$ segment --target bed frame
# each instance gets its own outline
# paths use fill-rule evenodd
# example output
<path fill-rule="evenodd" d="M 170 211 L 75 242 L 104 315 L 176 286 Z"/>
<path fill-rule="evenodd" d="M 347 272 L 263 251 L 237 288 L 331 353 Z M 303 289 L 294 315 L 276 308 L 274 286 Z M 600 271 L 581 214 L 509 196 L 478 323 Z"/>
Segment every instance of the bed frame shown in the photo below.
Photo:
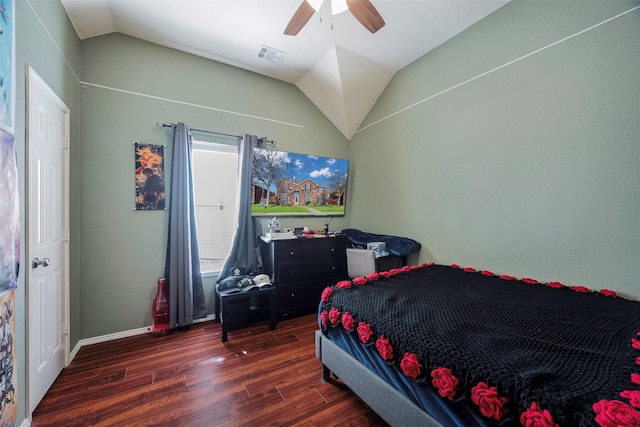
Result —
<path fill-rule="evenodd" d="M 392 426 L 405 427 L 409 425 L 416 425 L 428 427 L 443 427 L 422 409 L 358 361 L 335 344 L 318 330 L 316 334 L 316 356 L 322 363 L 322 380 L 329 381 L 331 373 L 346 385 L 362 400 L 383 419 Z"/>

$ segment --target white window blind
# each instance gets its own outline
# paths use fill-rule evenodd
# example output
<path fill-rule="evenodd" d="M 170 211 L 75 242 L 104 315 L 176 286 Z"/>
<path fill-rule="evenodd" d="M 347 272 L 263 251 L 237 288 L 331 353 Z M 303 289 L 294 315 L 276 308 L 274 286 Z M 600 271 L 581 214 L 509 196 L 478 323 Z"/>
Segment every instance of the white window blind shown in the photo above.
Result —
<path fill-rule="evenodd" d="M 193 148 L 192 152 L 193 164 L 194 192 L 196 221 L 201 269 L 203 273 L 218 273 L 231 247 L 236 206 L 237 178 L 237 165 L 238 161 L 237 146 L 211 142 L 193 141 Z"/>

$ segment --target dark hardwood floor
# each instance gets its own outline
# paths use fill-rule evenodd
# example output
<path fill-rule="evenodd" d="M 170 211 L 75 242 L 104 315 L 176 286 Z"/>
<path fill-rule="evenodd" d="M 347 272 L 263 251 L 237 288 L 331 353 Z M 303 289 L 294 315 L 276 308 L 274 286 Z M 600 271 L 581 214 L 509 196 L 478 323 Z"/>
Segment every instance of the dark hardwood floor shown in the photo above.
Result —
<path fill-rule="evenodd" d="M 31 426 L 337 426 L 388 426 L 339 381 L 324 382 L 321 378 L 321 364 L 315 357 L 314 332 L 317 328 L 316 314 L 279 321 L 276 331 L 270 331 L 266 322 L 257 322 L 246 328 L 229 332 L 228 342 L 221 343 L 221 325 L 209 322 L 192 325 L 188 330 L 176 331 L 164 337 L 153 337 L 148 334 L 83 347 L 68 367 L 63 370 L 34 412 Z"/>

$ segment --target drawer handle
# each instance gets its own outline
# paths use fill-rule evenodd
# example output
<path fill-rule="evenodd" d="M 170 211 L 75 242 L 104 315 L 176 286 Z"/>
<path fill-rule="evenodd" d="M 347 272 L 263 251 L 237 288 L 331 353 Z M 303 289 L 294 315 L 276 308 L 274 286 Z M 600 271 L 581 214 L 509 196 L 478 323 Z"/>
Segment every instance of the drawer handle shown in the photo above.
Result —
<path fill-rule="evenodd" d="M 291 255 L 293 256 L 294 255 L 294 251 L 291 251 L 290 254 Z"/>
<path fill-rule="evenodd" d="M 331 248 L 331 252 L 335 252 L 335 248 Z"/>
<path fill-rule="evenodd" d="M 295 297 L 295 293 L 293 293 L 292 292 L 291 297 Z"/>

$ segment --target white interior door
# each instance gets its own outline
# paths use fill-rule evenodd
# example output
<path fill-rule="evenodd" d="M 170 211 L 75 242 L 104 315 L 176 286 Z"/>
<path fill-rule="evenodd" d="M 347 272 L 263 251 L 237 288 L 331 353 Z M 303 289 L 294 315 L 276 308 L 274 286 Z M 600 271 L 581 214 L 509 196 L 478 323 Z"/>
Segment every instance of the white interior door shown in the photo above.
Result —
<path fill-rule="evenodd" d="M 30 67 L 28 73 L 27 132 L 28 167 L 27 198 L 27 258 L 28 342 L 28 367 L 29 409 L 31 414 L 65 365 L 69 354 L 68 315 L 68 185 L 69 109 Z"/>

